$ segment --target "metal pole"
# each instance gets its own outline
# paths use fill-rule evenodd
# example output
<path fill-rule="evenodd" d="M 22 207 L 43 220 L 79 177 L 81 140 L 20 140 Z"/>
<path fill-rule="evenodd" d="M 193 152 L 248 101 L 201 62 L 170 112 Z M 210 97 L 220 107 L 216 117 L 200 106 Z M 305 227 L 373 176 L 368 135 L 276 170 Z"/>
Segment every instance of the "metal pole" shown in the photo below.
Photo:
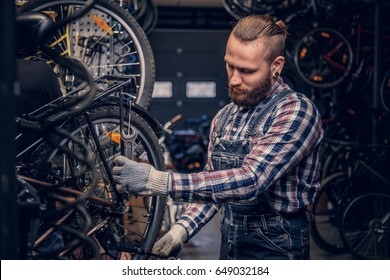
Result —
<path fill-rule="evenodd" d="M 380 99 L 381 65 L 381 38 L 382 34 L 381 33 L 381 0 L 375 0 L 374 3 L 374 52 L 373 56 L 374 60 L 374 67 L 373 72 L 374 70 L 373 81 L 373 97 L 372 108 L 373 112 L 372 117 L 372 141 L 375 145 L 377 142 L 377 115 L 380 108 Z"/>
<path fill-rule="evenodd" d="M 1 47 L 0 56 L 0 229 L 1 233 L 0 238 L 1 247 L 0 245 L 1 259 L 17 259 L 18 255 L 17 251 L 18 245 L 18 225 L 16 201 L 15 174 L 15 147 L 14 143 L 15 131 L 14 121 L 15 111 L 14 103 L 15 85 L 15 38 L 14 9 L 15 1 L 7 0 L 0 2 L 0 43 Z"/>

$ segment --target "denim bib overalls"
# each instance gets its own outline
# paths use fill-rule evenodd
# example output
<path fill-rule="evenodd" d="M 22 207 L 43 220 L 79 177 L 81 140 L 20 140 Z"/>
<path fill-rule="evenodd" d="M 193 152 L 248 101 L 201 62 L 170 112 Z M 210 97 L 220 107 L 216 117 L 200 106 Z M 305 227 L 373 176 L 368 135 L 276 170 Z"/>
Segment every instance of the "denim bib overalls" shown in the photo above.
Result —
<path fill-rule="evenodd" d="M 239 201 L 232 203 L 226 203 L 222 209 L 221 224 L 221 238 L 220 259 L 307 259 L 309 256 L 309 234 L 307 220 L 304 211 L 301 213 L 290 218 L 279 214 L 272 206 L 270 202 L 266 191 L 259 194 L 254 200 L 246 201 Z M 264 101 L 264 107 L 261 111 L 256 113 L 251 117 L 249 127 L 243 139 L 232 141 L 222 139 L 225 133 L 226 125 L 231 115 L 234 106 L 230 105 L 221 115 L 220 120 L 217 122 L 214 136 L 214 145 L 211 158 L 214 171 L 241 167 L 245 157 L 250 151 L 251 140 L 256 131 L 261 120 L 268 112 L 274 108 L 279 101 L 293 91 L 289 90 L 277 94 L 277 95 Z"/>

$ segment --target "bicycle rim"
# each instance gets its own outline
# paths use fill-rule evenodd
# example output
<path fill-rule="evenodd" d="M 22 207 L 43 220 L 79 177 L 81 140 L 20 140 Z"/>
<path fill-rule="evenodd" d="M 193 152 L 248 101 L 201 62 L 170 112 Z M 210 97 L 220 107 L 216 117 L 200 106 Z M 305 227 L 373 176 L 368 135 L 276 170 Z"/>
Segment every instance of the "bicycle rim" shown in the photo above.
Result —
<path fill-rule="evenodd" d="M 119 138 L 119 107 L 114 105 L 100 105 L 88 111 L 93 127 L 99 139 L 99 143 L 109 166 L 108 172 L 100 159 L 96 144 L 92 139 L 92 134 L 85 119 L 81 116 L 75 121 L 67 123 L 64 127 L 89 147 L 94 158 L 95 171 L 98 175 L 98 183 L 93 192 L 92 199 L 87 199 L 83 205 L 92 219 L 94 227 L 88 232 L 97 241 L 100 249 L 101 258 L 118 259 L 146 259 L 150 256 L 146 252 L 150 251 L 159 233 L 164 213 L 166 198 L 160 196 L 144 197 L 140 196 L 136 197 L 132 196 L 125 197 L 126 205 L 122 205 L 111 185 L 108 173 L 112 170 L 114 158 L 120 153 Z M 131 129 L 137 133 L 135 154 L 133 159 L 151 164 L 162 171 L 164 167 L 164 160 L 156 138 L 151 128 L 140 116 L 133 112 L 131 116 Z M 80 165 L 76 157 L 61 152 L 57 149 L 42 149 L 43 152 L 37 162 L 45 163 L 45 178 L 50 178 L 57 182 L 73 176 L 77 171 Z M 82 192 L 88 188 L 91 176 L 88 171 L 81 177 L 75 178 L 72 188 Z M 66 257 L 73 259 L 89 259 L 89 251 L 88 246 L 80 246 L 75 250 L 66 253 Z M 71 218 L 67 219 L 67 226 L 80 231 L 85 226 L 78 215 L 72 213 Z M 71 141 L 65 139 L 60 142 L 75 154 L 79 154 L 79 147 Z M 124 123 L 126 128 L 129 123 Z"/>
<path fill-rule="evenodd" d="M 354 198 L 347 206 L 344 213 L 341 225 L 341 235 L 347 247 L 354 256 L 360 259 L 390 259 L 390 196 L 388 193 L 378 192 L 373 192 L 360 195 Z"/>
<path fill-rule="evenodd" d="M 304 82 L 313 87 L 318 88 L 330 88 L 338 85 L 344 81 L 349 75 L 351 71 L 353 60 L 353 52 L 349 42 L 347 40 L 342 34 L 335 30 L 330 28 L 318 28 L 310 31 L 298 41 L 293 52 L 294 64 L 296 68 L 297 72 Z"/>
<path fill-rule="evenodd" d="M 314 217 L 311 223 L 311 232 L 313 239 L 320 248 L 332 253 L 341 253 L 346 251 L 339 230 L 341 220 L 342 202 L 342 195 L 344 190 L 347 186 L 348 180 L 342 172 L 331 176 L 323 180 L 321 184 L 321 188 L 313 204 L 312 212 Z"/>
<path fill-rule="evenodd" d="M 143 30 L 138 23 L 126 10 L 110 0 L 98 0 L 90 12 L 59 30 L 53 36 L 49 41 L 50 46 L 58 50 L 61 54 L 68 55 L 84 63 L 90 70 L 94 78 L 98 78 L 104 75 L 126 75 L 135 77 L 137 81 L 137 94 L 136 103 L 146 108 L 148 107 L 152 96 L 155 77 L 155 67 L 153 53 L 149 42 Z M 22 12 L 35 11 L 41 11 L 47 13 L 56 21 L 68 16 L 85 4 L 86 0 L 68 0 L 62 1 L 39 0 L 29 2 L 22 8 Z M 68 78 L 63 69 L 56 69 L 64 88 L 73 89 L 80 84 Z M 27 57 L 31 59 L 37 59 L 51 62 L 50 58 L 41 53 Z"/>

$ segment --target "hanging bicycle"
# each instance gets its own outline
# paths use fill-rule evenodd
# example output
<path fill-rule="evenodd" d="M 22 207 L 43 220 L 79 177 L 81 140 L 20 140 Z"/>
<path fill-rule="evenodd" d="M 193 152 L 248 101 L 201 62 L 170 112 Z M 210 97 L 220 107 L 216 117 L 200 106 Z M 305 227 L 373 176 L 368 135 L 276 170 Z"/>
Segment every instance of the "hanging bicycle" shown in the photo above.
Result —
<path fill-rule="evenodd" d="M 33 143 L 22 147 L 16 158 L 18 182 L 18 204 L 22 210 L 35 209 L 25 216 L 20 216 L 19 224 L 24 231 L 19 258 L 38 259 L 67 258 L 72 259 L 109 258 L 118 259 L 143 259 L 155 256 L 150 251 L 159 233 L 167 198 L 158 196 L 128 196 L 117 193 L 112 173 L 113 161 L 116 155 L 123 154 L 134 160 L 150 163 L 158 169 L 164 169 L 163 155 L 156 136 L 162 127 L 148 112 L 132 102 L 137 91 L 135 78 L 127 76 L 103 76 L 94 81 L 87 69 L 67 56 L 62 56 L 44 44 L 39 48 L 42 53 L 49 54 L 61 67 L 74 71 L 83 81 L 78 88 L 57 99 L 33 112 L 17 118 L 17 127 L 20 133 L 16 138 L 16 146 L 27 137 Z M 31 14 L 22 14 L 17 20 L 29 24 L 36 23 L 33 27 L 46 22 L 38 32 L 35 39 L 47 36 L 59 23 L 50 25 L 46 14 L 38 12 Z M 87 7 L 72 16 L 75 18 L 88 11 Z M 35 44 L 37 40 L 32 40 L 30 44 Z M 88 1 L 89 6 L 94 1 Z"/>
<path fill-rule="evenodd" d="M 152 49 L 143 29 L 127 10 L 110 0 L 97 0 L 94 6 L 88 13 L 66 25 L 53 34 L 49 42 L 50 46 L 62 54 L 73 58 L 86 65 L 95 79 L 107 75 L 125 75 L 136 78 L 137 84 L 136 103 L 146 108 L 149 106 L 153 90 L 155 75 L 155 67 Z M 24 13 L 34 11 L 41 11 L 49 15 L 54 21 L 58 22 L 70 16 L 85 6 L 87 0 L 70 0 L 62 1 L 37 0 L 29 1 L 20 8 L 19 12 Z M 65 91 L 71 91 L 81 83 L 74 74 L 59 67 L 55 67 Z M 43 53 L 38 52 L 32 55 L 28 53 L 19 56 L 24 58 L 41 60 L 53 63 L 52 59 Z"/>

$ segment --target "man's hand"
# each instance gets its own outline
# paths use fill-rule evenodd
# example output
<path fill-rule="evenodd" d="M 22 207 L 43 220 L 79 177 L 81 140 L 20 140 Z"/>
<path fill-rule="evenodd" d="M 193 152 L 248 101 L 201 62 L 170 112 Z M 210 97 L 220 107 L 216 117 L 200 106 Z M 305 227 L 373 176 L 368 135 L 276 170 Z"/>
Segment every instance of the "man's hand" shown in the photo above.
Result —
<path fill-rule="evenodd" d="M 159 171 L 149 164 L 136 162 L 129 159 L 123 156 L 117 156 L 115 159 L 115 165 L 113 169 L 113 174 L 117 185 L 116 186 L 117 190 L 122 193 L 126 193 L 150 195 L 154 194 L 161 195 L 167 195 L 167 188 L 168 172 Z"/>
<path fill-rule="evenodd" d="M 176 224 L 163 236 L 163 237 L 156 242 L 153 248 L 152 252 L 163 257 L 167 257 L 176 256 L 180 251 L 183 246 L 183 244 L 187 239 L 187 234 L 183 226 Z"/>

